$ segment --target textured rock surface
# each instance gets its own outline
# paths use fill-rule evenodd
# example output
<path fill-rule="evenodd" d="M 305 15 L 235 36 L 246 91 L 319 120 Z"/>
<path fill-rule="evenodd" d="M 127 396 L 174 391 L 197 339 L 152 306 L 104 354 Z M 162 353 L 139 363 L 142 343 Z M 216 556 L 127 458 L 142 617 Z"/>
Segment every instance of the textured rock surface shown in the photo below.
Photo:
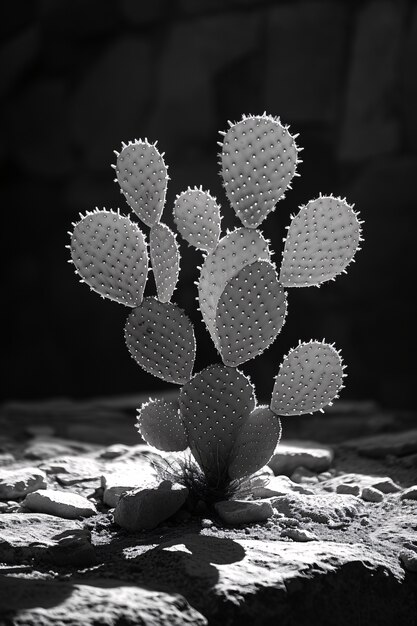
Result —
<path fill-rule="evenodd" d="M 308 469 L 318 472 L 326 471 L 330 467 L 333 457 L 333 451 L 328 447 L 317 443 L 302 441 L 284 440 L 278 447 L 276 452 L 267 465 L 273 469 L 275 475 L 282 474 L 291 475 L 297 467 L 302 466 Z"/>
<path fill-rule="evenodd" d="M 0 499 L 17 499 L 29 493 L 38 489 L 46 488 L 46 478 L 45 473 L 37 468 L 30 467 L 13 470 L 0 470 Z"/>
<path fill-rule="evenodd" d="M 88 517 L 97 513 L 95 505 L 86 498 L 74 493 L 48 489 L 33 492 L 27 495 L 22 504 L 32 512 L 45 513 L 68 519 L 74 519 L 82 517 Z"/>
<path fill-rule="evenodd" d="M 165 626 L 169 624 L 173 626 L 203 626 L 207 623 L 206 619 L 190 606 L 181 596 L 145 589 L 124 581 L 110 579 L 105 581 L 101 580 L 84 581 L 64 582 L 34 580 L 24 581 L 18 577 L 1 577 L 0 585 L 3 591 L 0 601 L 0 612 L 15 626 L 57 626 L 61 624 L 68 626 L 96 626 L 101 623 L 110 626 L 138 626 Z"/>
<path fill-rule="evenodd" d="M 135 531 L 154 528 L 160 523 L 170 517 L 178 511 L 184 503 L 188 495 L 188 489 L 179 485 L 173 484 L 168 481 L 163 481 L 157 487 L 145 488 L 139 488 L 127 492 L 121 496 L 117 503 L 114 513 L 114 519 L 117 524 L 126 530 Z"/>
<path fill-rule="evenodd" d="M 216 503 L 215 509 L 221 520 L 227 524 L 235 525 L 242 524 L 248 524 L 267 521 L 273 514 L 273 509 L 271 503 L 268 501 L 248 501 L 230 500 Z"/>
<path fill-rule="evenodd" d="M 271 500 L 273 507 L 288 517 L 294 517 L 300 519 L 307 518 L 319 523 L 329 523 L 330 521 L 341 522 L 347 521 L 357 516 L 361 509 L 361 503 L 355 496 L 348 496 L 336 495 L 331 498 L 321 495 L 315 495 L 295 494 L 276 497 Z"/>
<path fill-rule="evenodd" d="M 111 626 L 134 623 L 141 617 L 144 623 L 203 624 L 205 618 L 214 626 L 237 623 L 266 626 L 278 622 L 283 626 L 349 625 L 365 623 L 390 626 L 394 623 L 412 624 L 417 611 L 417 579 L 415 571 L 417 508 L 415 498 L 414 453 L 380 459 L 359 455 L 354 449 L 335 444 L 330 468 L 323 471 L 298 465 L 289 474 L 301 482 L 295 482 L 285 475 L 274 476 L 270 467 L 258 471 L 252 481 L 252 495 L 259 500 L 245 502 L 245 507 L 273 507 L 273 514 L 266 521 L 229 525 L 207 508 L 189 508 L 189 502 L 152 530 L 130 532 L 116 525 L 105 501 L 105 487 L 124 488 L 139 481 L 143 492 L 144 482 L 153 479 L 151 462 L 159 458 L 147 445 L 116 445 L 123 414 L 85 406 L 71 415 L 71 404 L 63 402 L 55 417 L 52 408 L 40 403 L 33 414 L 20 408 L 21 425 L 15 408 L 4 430 L 12 435 L 0 437 L 3 454 L 10 454 L 7 467 L 12 471 L 35 462 L 24 457 L 31 439 L 12 436 L 30 428 L 38 443 L 72 422 L 87 428 L 101 441 L 104 426 L 113 445 L 78 449 L 74 441 L 69 444 L 73 454 L 38 461 L 47 476 L 48 488 L 81 494 L 96 506 L 98 513 L 79 521 L 27 512 L 19 500 L 4 500 L 0 509 L 0 579 L 1 594 L 0 619 L 9 618 L 18 602 L 21 613 L 12 617 L 12 626 L 59 626 L 79 623 L 80 615 L 86 625 L 105 619 Z M 319 442 L 343 417 L 350 420 L 349 430 L 355 437 L 363 432 L 372 408 L 363 411 L 341 406 L 344 411 L 310 418 Z M 123 403 L 132 420 L 144 397 L 113 400 L 113 407 Z M 355 496 L 367 488 L 377 488 L 384 500 L 376 504 Z M 301 442 L 291 442 L 293 455 L 309 449 Z M 388 430 L 393 421 L 382 421 L 374 420 Z M 170 461 L 181 453 L 164 455 Z M 345 485 L 351 493 L 339 493 Z"/>
<path fill-rule="evenodd" d="M 60 565 L 79 566 L 90 565 L 95 562 L 95 552 L 90 540 L 90 533 L 77 521 L 66 521 L 51 515 L 26 513 L 27 514 L 12 513 L 0 515 L 0 547 L 1 561 L 13 564 L 32 560 L 36 563 L 41 562 L 52 563 Z"/>
<path fill-rule="evenodd" d="M 396 433 L 378 434 L 373 436 L 355 439 L 349 441 L 344 444 L 346 448 L 358 450 L 361 455 L 372 458 L 382 458 L 388 455 L 402 456 L 417 452 L 417 429 Z"/>
<path fill-rule="evenodd" d="M 104 503 L 110 507 L 115 507 L 122 494 L 139 486 L 155 482 L 155 476 L 150 467 L 145 466 L 141 464 L 135 467 L 130 464 L 125 468 L 111 473 L 107 473 L 102 476 L 102 487 L 104 488 L 103 499 Z"/>

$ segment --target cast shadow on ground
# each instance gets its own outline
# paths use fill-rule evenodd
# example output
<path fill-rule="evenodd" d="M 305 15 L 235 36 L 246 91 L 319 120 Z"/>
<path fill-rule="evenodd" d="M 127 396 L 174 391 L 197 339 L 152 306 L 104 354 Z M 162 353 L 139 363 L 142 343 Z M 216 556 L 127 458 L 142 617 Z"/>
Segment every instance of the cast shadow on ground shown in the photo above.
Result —
<path fill-rule="evenodd" d="M 207 609 L 207 603 L 210 603 L 210 591 L 216 586 L 220 577 L 219 570 L 216 565 L 228 565 L 242 561 L 246 554 L 243 547 L 231 539 L 201 535 L 196 533 L 188 533 L 181 537 L 163 542 L 132 560 L 129 565 L 129 570 L 134 576 L 136 584 L 158 591 L 163 591 L 182 594 L 194 608 L 201 611 Z"/>

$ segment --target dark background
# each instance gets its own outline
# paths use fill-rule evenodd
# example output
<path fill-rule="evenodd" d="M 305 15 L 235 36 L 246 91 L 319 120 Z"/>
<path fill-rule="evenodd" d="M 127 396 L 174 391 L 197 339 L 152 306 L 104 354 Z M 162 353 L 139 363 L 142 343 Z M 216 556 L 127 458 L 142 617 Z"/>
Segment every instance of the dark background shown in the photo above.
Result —
<path fill-rule="evenodd" d="M 227 119 L 238 121 L 243 113 L 279 115 L 299 137 L 303 160 L 292 190 L 262 226 L 280 260 L 285 225 L 298 206 L 321 193 L 346 196 L 365 220 L 363 248 L 346 274 L 319 288 L 290 290 L 288 320 L 276 342 L 260 357 L 242 368 L 253 377 L 260 400 L 268 400 L 282 356 L 301 339 L 324 338 L 341 348 L 349 373 L 342 398 L 373 398 L 385 406 L 406 407 L 416 406 L 414 351 L 416 312 L 411 306 L 415 283 L 417 155 L 417 7 L 411 2 L 377 0 L 372 2 L 223 0 L 35 0 L 31 2 L 0 3 L 0 92 L 1 104 L 0 143 L 3 270 L 2 308 L 5 315 L 1 353 L 4 398 L 34 398 L 140 392 L 167 386 L 143 372 L 130 357 L 123 340 L 123 325 L 128 311 L 119 304 L 103 300 L 79 283 L 68 260 L 68 232 L 80 213 L 98 206 L 129 211 L 110 167 L 123 140 L 148 137 L 164 151 L 171 178 L 163 220 L 170 225 L 174 196 L 189 185 L 211 190 L 223 206 L 223 227 L 238 225 L 223 192 L 217 166 L 217 131 L 227 129 Z M 219 359 L 195 309 L 197 269 L 202 255 L 181 243 L 183 258 L 180 285 L 173 297 L 195 321 L 198 344 L 197 369 Z"/>

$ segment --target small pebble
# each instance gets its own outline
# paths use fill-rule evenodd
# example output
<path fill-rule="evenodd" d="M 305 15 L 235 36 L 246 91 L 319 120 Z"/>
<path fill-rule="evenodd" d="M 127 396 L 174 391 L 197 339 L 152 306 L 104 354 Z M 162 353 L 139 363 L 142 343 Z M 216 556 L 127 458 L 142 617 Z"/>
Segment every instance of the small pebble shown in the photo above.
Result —
<path fill-rule="evenodd" d="M 294 528 L 290 528 L 282 531 L 281 536 L 283 537 L 287 537 L 295 541 L 304 542 L 315 540 L 318 539 L 316 535 L 307 530 Z"/>
<path fill-rule="evenodd" d="M 206 519 L 202 519 L 201 524 L 202 527 L 205 528 L 209 528 L 213 526 L 213 521 L 210 519 L 204 518 Z"/>
<path fill-rule="evenodd" d="M 417 552 L 413 550 L 409 549 L 405 549 L 400 552 L 400 559 L 405 569 L 411 572 L 417 572 Z"/>
<path fill-rule="evenodd" d="M 298 527 L 300 524 L 299 520 L 295 519 L 296 518 L 282 517 L 283 518 L 279 519 L 279 523 L 285 526 L 292 527 Z"/>
<path fill-rule="evenodd" d="M 417 500 L 417 485 L 414 485 L 404 490 L 400 497 L 401 500 L 409 499 L 412 500 Z"/>
<path fill-rule="evenodd" d="M 401 491 L 401 487 L 395 483 L 393 481 L 391 478 L 384 478 L 379 481 L 373 483 L 372 487 L 380 491 L 385 494 L 394 493 Z"/>
<path fill-rule="evenodd" d="M 342 484 L 337 485 L 336 492 L 339 494 L 346 494 L 355 496 L 359 496 L 360 494 L 360 488 L 358 485 L 354 484 L 344 483 L 340 483 Z"/>
<path fill-rule="evenodd" d="M 362 491 L 361 495 L 362 499 L 368 502 L 379 503 L 377 502 L 382 502 L 384 497 L 382 492 L 372 487 L 365 487 Z"/>

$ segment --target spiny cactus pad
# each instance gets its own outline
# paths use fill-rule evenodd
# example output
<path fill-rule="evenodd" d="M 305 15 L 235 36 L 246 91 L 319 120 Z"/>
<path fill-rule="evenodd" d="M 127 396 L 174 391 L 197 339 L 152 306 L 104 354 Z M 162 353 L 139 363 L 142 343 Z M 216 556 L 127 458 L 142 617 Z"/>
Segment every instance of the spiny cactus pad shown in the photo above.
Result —
<path fill-rule="evenodd" d="M 174 220 L 179 232 L 186 241 L 197 248 L 207 251 L 214 249 L 217 245 L 219 240 L 221 229 L 221 223 L 220 208 L 216 200 L 209 192 L 197 188 L 191 189 L 189 188 L 177 196 L 174 206 Z"/>
<path fill-rule="evenodd" d="M 169 227 L 162 223 L 157 223 L 150 229 L 150 257 L 157 290 L 158 298 L 161 302 L 169 302 L 175 289 L 178 279 L 180 264 L 179 248 L 175 235 Z"/>
<path fill-rule="evenodd" d="M 216 328 L 220 351 L 224 365 L 237 366 L 262 353 L 275 339 L 284 324 L 287 307 L 286 293 L 278 281 L 274 265 L 267 261 L 257 261 L 240 270 L 226 285 L 219 299 L 216 314 Z"/>
<path fill-rule="evenodd" d="M 181 390 L 179 398 L 181 414 L 188 438 L 190 448 L 197 461 L 203 469 L 217 469 L 220 473 L 227 468 L 229 457 L 238 431 L 247 415 L 255 408 L 256 400 L 253 387 L 248 378 L 237 369 L 219 365 L 211 365 L 194 376 Z"/>
<path fill-rule="evenodd" d="M 137 140 L 127 144 L 123 143 L 121 152 L 117 154 L 117 162 L 115 166 L 117 180 L 129 206 L 146 225 L 151 226 L 160 220 L 164 206 L 168 179 L 167 170 L 163 157 L 157 149 L 155 144 L 151 144 L 147 141 Z"/>
<path fill-rule="evenodd" d="M 182 310 L 175 303 L 162 303 L 152 297 L 146 297 L 141 306 L 134 309 L 128 317 L 125 327 L 125 338 L 127 346 L 132 356 L 144 370 L 168 382 L 183 384 L 190 379 L 195 357 L 195 339 L 192 323 Z"/>
<path fill-rule="evenodd" d="M 285 357 L 275 380 L 271 403 L 271 410 L 278 415 L 282 416 L 299 415 L 320 410 L 331 403 L 342 387 L 344 375 L 342 361 L 338 352 L 332 345 L 316 341 L 311 341 L 306 343 L 301 343 Z"/>
<path fill-rule="evenodd" d="M 128 218 L 112 211 L 97 211 L 89 213 L 74 225 L 70 247 L 72 260 L 79 275 L 92 289 L 103 296 L 130 307 L 135 307 L 141 304 L 148 273 L 148 257 L 146 243 L 144 235 L 135 223 Z"/>
<path fill-rule="evenodd" d="M 187 436 L 182 422 L 178 404 L 177 402 L 161 400 L 150 400 L 144 403 L 138 411 L 138 416 L 137 427 L 143 439 L 150 445 L 160 450 L 167 451 L 180 451 L 185 450 L 188 446 Z"/>
<path fill-rule="evenodd" d="M 301 207 L 299 213 L 292 219 L 286 239 L 280 275 L 280 282 L 287 287 L 302 287 L 320 284 L 331 279 L 345 270 L 346 266 L 352 261 L 361 239 L 361 223 L 356 212 L 345 200 L 331 196 L 320 196 L 316 199 L 311 201 L 305 206 Z"/>
<path fill-rule="evenodd" d="M 200 309 L 203 319 L 215 345 L 218 346 L 218 342 L 216 330 L 216 312 L 219 299 L 228 281 L 247 265 L 259 260 L 270 260 L 270 254 L 267 241 L 258 230 L 238 228 L 224 236 L 219 242 L 215 250 L 207 255 L 201 269 L 198 287 Z"/>
<path fill-rule="evenodd" d="M 227 196 L 238 217 L 247 228 L 256 228 L 275 207 L 276 203 L 282 198 L 286 189 L 290 187 L 290 182 L 295 173 L 298 160 L 295 139 L 280 121 L 270 116 L 244 116 L 240 122 L 233 124 L 224 135 L 221 155 L 222 174 Z"/>
<path fill-rule="evenodd" d="M 279 442 L 281 435 L 281 423 L 279 417 L 273 413 L 268 406 L 257 406 L 245 419 L 238 433 L 231 455 L 231 459 L 228 472 L 231 479 L 239 479 L 254 473 L 266 465 L 272 456 Z"/>

